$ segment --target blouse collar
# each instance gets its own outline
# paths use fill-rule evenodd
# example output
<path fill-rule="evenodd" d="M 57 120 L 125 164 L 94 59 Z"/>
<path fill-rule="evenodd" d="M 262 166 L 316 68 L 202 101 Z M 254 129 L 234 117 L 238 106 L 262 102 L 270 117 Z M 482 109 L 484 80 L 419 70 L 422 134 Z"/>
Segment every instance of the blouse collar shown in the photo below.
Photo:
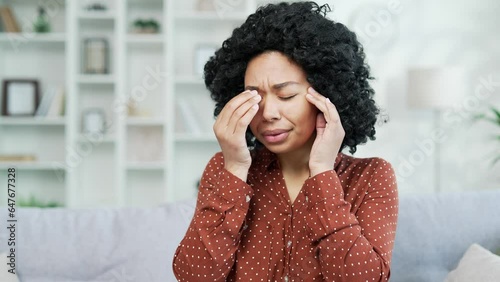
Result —
<path fill-rule="evenodd" d="M 258 166 L 262 166 L 266 168 L 268 170 L 279 167 L 278 159 L 276 154 L 268 150 L 268 149 L 264 147 L 259 149 L 256 153 L 255 151 L 256 162 Z M 339 152 L 336 157 L 334 167 L 334 169 L 337 173 L 340 164 L 344 155 L 342 152 Z"/>

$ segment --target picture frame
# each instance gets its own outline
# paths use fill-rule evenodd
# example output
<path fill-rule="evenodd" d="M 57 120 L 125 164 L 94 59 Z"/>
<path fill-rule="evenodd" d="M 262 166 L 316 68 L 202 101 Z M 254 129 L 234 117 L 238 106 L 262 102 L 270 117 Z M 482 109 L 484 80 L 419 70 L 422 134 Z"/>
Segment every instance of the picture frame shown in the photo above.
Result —
<path fill-rule="evenodd" d="M 5 79 L 2 84 L 2 116 L 34 116 L 38 107 L 40 99 L 40 92 L 38 80 L 32 79 Z"/>
<path fill-rule="evenodd" d="M 109 43 L 107 38 L 101 37 L 93 37 L 83 39 L 83 52 L 82 70 L 84 74 L 109 74 L 110 70 L 109 63 L 110 65 L 109 52 Z"/>
<path fill-rule="evenodd" d="M 195 51 L 194 60 L 194 73 L 199 76 L 202 76 L 204 72 L 204 67 L 206 63 L 210 58 L 210 57 L 215 55 L 215 51 L 217 50 L 217 46 L 214 44 L 210 44 L 206 43 L 208 44 L 200 44 L 196 47 Z"/>
<path fill-rule="evenodd" d="M 106 116 L 104 111 L 100 108 L 87 108 L 82 113 L 82 133 L 87 134 L 106 134 Z"/>

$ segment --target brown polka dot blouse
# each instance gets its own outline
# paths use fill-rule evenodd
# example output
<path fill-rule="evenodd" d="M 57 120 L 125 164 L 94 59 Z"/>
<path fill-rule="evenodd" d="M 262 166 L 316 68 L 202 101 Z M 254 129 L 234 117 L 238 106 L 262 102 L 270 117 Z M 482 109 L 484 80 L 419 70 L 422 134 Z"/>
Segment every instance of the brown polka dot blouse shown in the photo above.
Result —
<path fill-rule="evenodd" d="M 292 205 L 276 155 L 263 148 L 253 159 L 246 183 L 224 169 L 223 155 L 219 152 L 210 160 L 202 176 L 195 214 L 185 236 L 176 251 L 173 263 L 173 269 L 178 281 L 343 281 L 388 281 L 390 274 L 390 264 L 396 228 L 398 209 L 398 198 L 395 174 L 391 164 L 380 158 L 356 158 L 340 153 L 336 157 L 334 169 L 317 175 L 306 180 Z"/>

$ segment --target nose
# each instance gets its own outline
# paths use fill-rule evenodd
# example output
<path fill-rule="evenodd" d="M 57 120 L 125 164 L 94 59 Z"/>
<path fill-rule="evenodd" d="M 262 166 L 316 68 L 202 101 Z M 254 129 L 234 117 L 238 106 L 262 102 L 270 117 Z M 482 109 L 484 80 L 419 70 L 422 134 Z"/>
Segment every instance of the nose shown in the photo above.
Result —
<path fill-rule="evenodd" d="M 279 120 L 281 117 L 280 109 L 279 105 L 279 101 L 278 101 L 272 97 L 274 95 L 263 95 L 262 99 L 259 103 L 259 109 L 261 112 L 264 119 L 264 120 L 269 121 Z"/>

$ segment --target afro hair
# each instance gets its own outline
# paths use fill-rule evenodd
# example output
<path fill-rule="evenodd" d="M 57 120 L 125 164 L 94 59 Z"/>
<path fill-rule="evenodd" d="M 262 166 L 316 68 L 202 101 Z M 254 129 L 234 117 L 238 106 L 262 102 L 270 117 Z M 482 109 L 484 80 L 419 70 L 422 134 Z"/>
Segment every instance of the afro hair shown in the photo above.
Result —
<path fill-rule="evenodd" d="M 255 13 L 251 14 L 241 26 L 233 30 L 232 34 L 206 63 L 204 69 L 205 84 L 215 102 L 214 116 L 217 117 L 225 105 L 234 97 L 244 91 L 244 77 L 248 62 L 256 56 L 269 51 L 280 51 L 303 69 L 311 86 L 334 103 L 341 119 L 345 135 L 340 151 L 349 146 L 351 155 L 355 153 L 357 145 L 366 143 L 368 138 L 375 141 L 375 125 L 379 111 L 373 99 L 374 91 L 368 83 L 371 79 L 369 66 L 365 62 L 364 51 L 355 34 L 342 24 L 326 18 L 326 14 L 332 10 L 327 4 L 320 6 L 314 2 L 298 2 L 288 3 L 284 2 L 259 7 Z M 258 147 L 262 145 L 254 137 L 251 131 L 247 129 L 246 139 L 248 147 Z"/>

